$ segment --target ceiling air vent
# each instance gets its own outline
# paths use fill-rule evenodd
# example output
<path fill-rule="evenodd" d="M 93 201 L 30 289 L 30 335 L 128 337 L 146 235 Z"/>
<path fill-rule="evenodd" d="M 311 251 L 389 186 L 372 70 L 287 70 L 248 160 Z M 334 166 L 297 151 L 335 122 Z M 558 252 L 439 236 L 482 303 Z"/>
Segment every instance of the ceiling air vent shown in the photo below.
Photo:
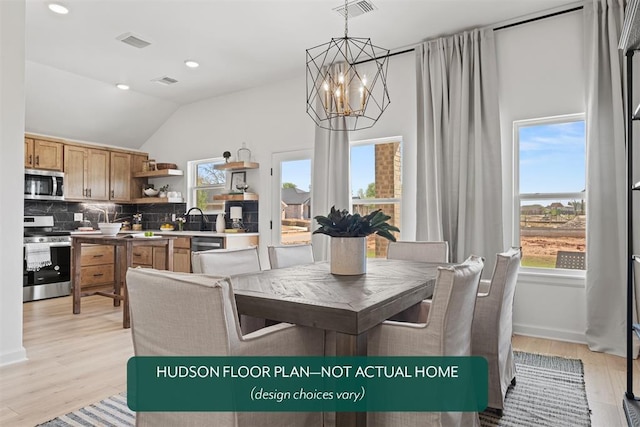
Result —
<path fill-rule="evenodd" d="M 153 82 L 165 85 L 170 85 L 174 84 L 178 82 L 179 81 L 175 79 L 167 76 L 163 76 L 163 77 L 156 78 L 151 80 Z"/>
<path fill-rule="evenodd" d="M 378 8 L 369 1 L 365 0 L 355 0 L 347 3 L 346 7 L 349 19 L 373 11 Z M 332 9 L 334 10 L 344 17 L 345 5 Z"/>
<path fill-rule="evenodd" d="M 143 48 L 149 46 L 151 43 L 134 34 L 129 32 L 130 33 L 125 33 L 115 38 L 124 43 L 137 48 Z"/>

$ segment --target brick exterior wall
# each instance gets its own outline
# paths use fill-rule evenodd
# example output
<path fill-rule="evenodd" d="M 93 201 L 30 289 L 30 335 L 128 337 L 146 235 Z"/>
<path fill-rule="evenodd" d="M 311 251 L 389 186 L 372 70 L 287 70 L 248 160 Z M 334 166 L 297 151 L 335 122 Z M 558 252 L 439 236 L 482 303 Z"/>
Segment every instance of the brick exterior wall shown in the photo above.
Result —
<path fill-rule="evenodd" d="M 402 195 L 401 180 L 401 154 L 399 141 L 393 143 L 375 144 L 375 180 L 376 198 L 400 198 Z M 400 218 L 400 209 L 399 205 L 375 205 L 373 209 L 381 208 L 386 213 L 391 216 L 389 223 L 401 229 Z M 386 257 L 388 244 L 388 240 L 380 237 L 375 237 L 374 241 L 376 257 Z"/>

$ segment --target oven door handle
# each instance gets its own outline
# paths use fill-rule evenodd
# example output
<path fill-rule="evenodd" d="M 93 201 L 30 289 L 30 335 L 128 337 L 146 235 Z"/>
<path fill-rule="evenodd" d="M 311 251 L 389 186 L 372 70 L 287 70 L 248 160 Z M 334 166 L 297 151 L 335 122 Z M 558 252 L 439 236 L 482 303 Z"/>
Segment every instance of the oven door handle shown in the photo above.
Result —
<path fill-rule="evenodd" d="M 49 242 L 51 243 L 46 243 L 51 247 L 69 247 L 71 246 L 71 242 Z"/>

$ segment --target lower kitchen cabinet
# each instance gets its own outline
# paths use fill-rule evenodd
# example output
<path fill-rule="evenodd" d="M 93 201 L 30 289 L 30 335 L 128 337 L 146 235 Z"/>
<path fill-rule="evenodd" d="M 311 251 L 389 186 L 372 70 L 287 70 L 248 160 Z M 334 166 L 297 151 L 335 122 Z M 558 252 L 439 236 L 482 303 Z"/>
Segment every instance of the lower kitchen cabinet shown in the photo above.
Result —
<path fill-rule="evenodd" d="M 174 254 L 173 263 L 174 271 L 179 272 L 191 273 L 191 252 L 190 248 L 191 240 L 189 237 L 178 237 L 174 242 Z"/>
<path fill-rule="evenodd" d="M 115 281 L 115 266 L 114 262 L 115 258 L 115 251 L 113 246 L 107 245 L 94 245 L 89 244 L 83 245 L 81 257 L 81 282 L 80 284 L 82 292 L 99 290 L 99 288 L 112 288 Z"/>
<path fill-rule="evenodd" d="M 162 247 L 140 246 L 135 248 L 133 255 L 133 267 L 139 266 L 143 268 L 166 269 L 166 260 L 165 249 Z M 174 259 L 173 264 L 173 271 L 191 273 L 191 264 L 190 237 L 177 237 L 173 243 L 174 247 L 173 252 Z"/>

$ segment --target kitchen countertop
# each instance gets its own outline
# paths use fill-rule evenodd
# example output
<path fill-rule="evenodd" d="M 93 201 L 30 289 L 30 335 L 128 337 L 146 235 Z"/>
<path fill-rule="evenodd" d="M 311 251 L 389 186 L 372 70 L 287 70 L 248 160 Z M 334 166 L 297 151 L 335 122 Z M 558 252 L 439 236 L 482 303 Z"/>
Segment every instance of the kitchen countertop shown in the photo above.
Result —
<path fill-rule="evenodd" d="M 152 231 L 156 235 L 178 236 L 193 237 L 197 236 L 218 237 L 230 237 L 255 236 L 259 236 L 259 233 L 219 233 L 211 231 L 176 231 L 178 230 L 170 231 L 163 231 L 159 230 L 148 230 L 134 231 L 130 230 L 122 231 L 118 234 L 144 233 L 146 231 Z M 103 234 L 98 230 L 91 231 L 71 231 L 71 236 L 80 235 Z"/>

